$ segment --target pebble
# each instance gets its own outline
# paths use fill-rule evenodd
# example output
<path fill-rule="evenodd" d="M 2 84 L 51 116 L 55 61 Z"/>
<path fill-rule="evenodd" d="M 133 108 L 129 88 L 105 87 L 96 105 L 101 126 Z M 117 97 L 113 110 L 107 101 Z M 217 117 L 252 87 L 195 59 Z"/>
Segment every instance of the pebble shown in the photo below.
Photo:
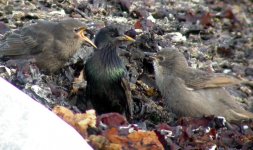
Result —
<path fill-rule="evenodd" d="M 0 69 L 4 71 L 2 71 L 0 72 L 0 76 L 11 76 L 13 74 L 12 70 L 5 66 L 0 65 Z"/>
<path fill-rule="evenodd" d="M 154 24 L 156 21 L 156 19 L 152 16 L 151 12 L 148 17 L 147 18 L 147 19 L 152 21 Z"/>
<path fill-rule="evenodd" d="M 251 67 L 249 67 L 245 69 L 245 74 L 248 76 L 253 76 L 253 68 Z"/>
<path fill-rule="evenodd" d="M 252 90 L 249 89 L 249 87 L 243 86 L 242 87 L 241 85 L 240 90 L 248 95 L 252 95 Z"/>
<path fill-rule="evenodd" d="M 185 42 L 186 41 L 186 37 L 184 36 L 179 32 L 170 32 L 172 33 L 168 33 L 168 34 L 170 37 L 173 43 L 174 42 Z"/>
<path fill-rule="evenodd" d="M 228 74 L 229 73 L 233 71 L 230 69 L 224 69 L 223 72 L 224 74 Z"/>
<path fill-rule="evenodd" d="M 20 21 L 22 17 L 25 17 L 25 13 L 21 11 L 13 11 L 13 15 L 12 16 L 14 20 L 19 21 Z"/>
<path fill-rule="evenodd" d="M 49 97 L 48 99 L 48 95 L 52 95 L 51 89 L 49 87 L 45 87 L 37 85 L 32 85 L 31 88 L 32 91 L 35 92 L 36 95 L 44 99 L 48 102 L 52 102 L 52 101 Z"/>
<path fill-rule="evenodd" d="M 53 15 L 65 16 L 66 14 L 64 10 L 62 9 L 59 11 L 53 11 L 48 14 Z"/>

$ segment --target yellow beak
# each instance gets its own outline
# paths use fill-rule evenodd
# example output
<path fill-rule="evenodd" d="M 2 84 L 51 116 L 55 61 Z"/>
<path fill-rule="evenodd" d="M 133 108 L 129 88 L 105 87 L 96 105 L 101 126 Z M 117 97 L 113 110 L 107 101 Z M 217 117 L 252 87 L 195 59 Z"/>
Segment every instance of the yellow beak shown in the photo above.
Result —
<path fill-rule="evenodd" d="M 93 46 L 95 48 L 97 48 L 95 44 L 87 37 L 85 36 L 86 28 L 82 27 L 83 28 L 80 28 L 78 32 L 77 31 L 78 35 L 82 38 L 81 39 L 87 42 Z"/>
<path fill-rule="evenodd" d="M 118 39 L 116 40 L 125 41 L 135 42 L 136 41 L 132 38 L 126 35 L 123 35 L 116 38 Z"/>

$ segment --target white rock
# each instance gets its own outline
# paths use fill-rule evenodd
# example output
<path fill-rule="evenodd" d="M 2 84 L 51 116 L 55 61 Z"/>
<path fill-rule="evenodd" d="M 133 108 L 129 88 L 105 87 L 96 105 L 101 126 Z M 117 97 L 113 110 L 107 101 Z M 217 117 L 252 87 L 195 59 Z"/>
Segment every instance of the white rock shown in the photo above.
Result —
<path fill-rule="evenodd" d="M 191 1 L 196 3 L 200 3 L 200 0 L 191 0 Z"/>
<path fill-rule="evenodd" d="M 245 125 L 243 127 L 244 131 L 245 130 L 249 129 L 249 126 Z"/>
<path fill-rule="evenodd" d="M 110 21 L 114 22 L 114 21 L 118 23 L 127 23 L 128 21 L 126 17 L 118 17 L 112 16 L 108 16 L 106 19 Z"/>
<path fill-rule="evenodd" d="M 9 76 L 13 75 L 12 74 L 12 70 L 5 66 L 0 65 L 0 68 L 4 68 L 8 75 Z"/>
<path fill-rule="evenodd" d="M 153 22 L 154 24 L 156 21 L 156 20 L 152 15 L 150 12 L 149 15 L 147 18 L 149 20 Z"/>
<path fill-rule="evenodd" d="M 12 12 L 12 16 L 15 20 L 19 20 L 26 15 L 25 14 L 23 11 L 22 11 L 14 11 Z"/>
<path fill-rule="evenodd" d="M 48 102 L 49 102 L 49 103 L 53 101 L 49 98 L 48 99 L 48 95 L 52 94 L 51 89 L 48 87 L 42 85 L 38 86 L 40 85 L 32 85 L 31 88 L 32 91 L 38 96 L 44 99 Z"/>
<path fill-rule="evenodd" d="M 208 150 L 216 150 L 217 146 L 218 145 L 214 145 Z"/>
<path fill-rule="evenodd" d="M 70 126 L 42 105 L 38 103 L 22 92 L 4 80 L 5 79 L 0 78 L 0 98 L 1 102 L 0 109 L 0 149 L 3 150 L 58 150 L 56 149 L 64 150 L 68 150 L 72 149 L 77 150 L 93 150 L 80 135 Z"/>
<path fill-rule="evenodd" d="M 228 74 L 229 73 L 233 71 L 230 69 L 224 69 L 223 72 L 224 74 Z"/>
<path fill-rule="evenodd" d="M 226 117 L 221 116 L 217 116 L 217 118 L 222 120 L 222 125 L 225 126 L 226 122 L 227 122 L 225 118 Z"/>
<path fill-rule="evenodd" d="M 54 11 L 48 13 L 51 15 L 54 15 L 65 16 L 66 14 L 64 10 L 62 9 L 58 11 Z"/>
<path fill-rule="evenodd" d="M 174 32 L 167 34 L 170 35 L 171 40 L 174 42 L 182 42 L 186 41 L 186 37 L 184 36 L 179 32 Z"/>

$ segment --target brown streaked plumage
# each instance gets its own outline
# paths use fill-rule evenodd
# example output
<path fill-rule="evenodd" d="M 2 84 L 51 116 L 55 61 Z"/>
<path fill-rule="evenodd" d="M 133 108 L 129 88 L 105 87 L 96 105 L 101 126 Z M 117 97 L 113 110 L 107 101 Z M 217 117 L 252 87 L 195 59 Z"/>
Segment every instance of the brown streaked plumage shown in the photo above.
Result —
<path fill-rule="evenodd" d="M 29 59 L 34 58 L 36 64 L 39 68 L 48 72 L 53 73 L 59 70 L 66 62 L 69 58 L 73 56 L 75 52 L 79 49 L 84 42 L 89 42 L 92 46 L 96 47 L 85 35 L 87 30 L 86 26 L 79 21 L 74 19 L 66 19 L 58 22 L 46 21 L 39 21 L 35 24 L 7 33 L 1 41 L 0 46 L 0 57 L 7 57 L 11 59 Z"/>
<path fill-rule="evenodd" d="M 155 70 L 156 82 L 158 87 L 165 99 L 165 103 L 168 110 L 173 112 L 179 116 L 202 117 L 200 116 L 208 115 L 223 116 L 229 121 L 238 121 L 245 120 L 253 118 L 253 113 L 245 110 L 240 105 L 223 87 L 226 86 L 240 83 L 240 80 L 226 75 L 220 74 L 214 74 L 195 69 L 189 67 L 183 54 L 175 50 L 165 49 L 157 53 L 157 54 L 154 58 L 154 66 Z"/>

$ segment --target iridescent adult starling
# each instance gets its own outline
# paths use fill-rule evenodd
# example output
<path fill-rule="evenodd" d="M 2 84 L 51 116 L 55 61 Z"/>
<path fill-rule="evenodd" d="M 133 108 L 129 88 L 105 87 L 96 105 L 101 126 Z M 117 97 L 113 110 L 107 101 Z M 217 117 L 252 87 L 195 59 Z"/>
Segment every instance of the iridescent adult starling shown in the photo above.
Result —
<path fill-rule="evenodd" d="M 35 24 L 22 28 L 13 32 L 7 33 L 1 41 L 0 46 L 0 57 L 7 57 L 13 59 L 34 59 L 36 64 L 39 68 L 48 72 L 53 73 L 59 70 L 66 62 L 69 58 L 73 56 L 75 52 L 79 49 L 84 42 L 87 42 L 93 46 L 96 47 L 86 36 L 87 27 L 81 22 L 77 20 L 73 19 L 66 19 L 58 22 L 46 21 L 39 21 Z"/>
<path fill-rule="evenodd" d="M 118 112 L 126 115 L 127 116 L 132 116 L 132 101 L 130 88 L 125 67 L 118 55 L 117 50 L 121 44 L 128 41 L 132 42 L 135 40 L 130 37 L 123 34 L 121 29 L 116 25 L 112 25 L 101 29 L 95 36 L 95 43 L 98 48 L 86 63 L 85 66 L 85 73 L 87 81 L 86 93 L 88 100 L 90 100 L 93 106 L 99 114 L 109 112 Z"/>
<path fill-rule="evenodd" d="M 179 116 L 202 117 L 200 116 L 208 115 L 223 116 L 229 121 L 238 121 L 253 118 L 253 113 L 247 111 L 240 106 L 235 100 L 223 87 L 229 85 L 236 84 L 240 83 L 240 81 L 230 76 L 225 75 L 221 74 L 209 73 L 199 70 L 195 69 L 189 67 L 185 58 L 184 55 L 176 50 L 165 49 L 159 52 L 158 52 L 154 59 L 154 65 L 156 81 L 158 87 L 161 93 L 165 99 L 166 108 Z"/>

